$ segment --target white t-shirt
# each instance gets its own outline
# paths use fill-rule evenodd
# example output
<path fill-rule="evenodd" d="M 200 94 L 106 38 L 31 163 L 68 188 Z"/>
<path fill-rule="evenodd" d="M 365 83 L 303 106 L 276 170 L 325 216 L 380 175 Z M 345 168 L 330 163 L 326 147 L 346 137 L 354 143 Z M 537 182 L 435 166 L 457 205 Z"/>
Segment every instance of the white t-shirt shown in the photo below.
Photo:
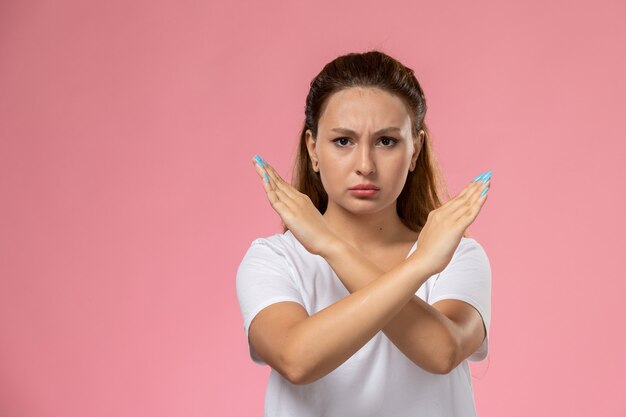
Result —
<path fill-rule="evenodd" d="M 420 416 L 465 417 L 476 416 L 470 370 L 467 360 L 445 375 L 428 373 L 409 359 L 380 331 L 344 363 L 325 376 L 309 384 L 301 385 L 292 384 L 272 368 L 265 396 L 265 417 L 352 417 L 415 417 Z M 252 320 L 262 309 L 276 302 L 291 301 L 301 304 L 310 316 L 350 294 L 333 270 L 323 257 L 309 253 L 291 232 L 253 240 L 237 271 L 236 286 L 246 337 Z M 479 361 L 487 357 L 491 308 L 491 270 L 489 260 L 481 245 L 475 239 L 462 237 L 450 263 L 441 273 L 431 276 L 415 294 L 431 305 L 442 299 L 456 299 L 465 301 L 475 307 L 482 316 L 488 335 L 480 348 L 467 359 Z M 250 356 L 255 363 L 265 364 L 249 343 Z M 413 253 L 418 245 L 416 241 L 407 257 Z"/>

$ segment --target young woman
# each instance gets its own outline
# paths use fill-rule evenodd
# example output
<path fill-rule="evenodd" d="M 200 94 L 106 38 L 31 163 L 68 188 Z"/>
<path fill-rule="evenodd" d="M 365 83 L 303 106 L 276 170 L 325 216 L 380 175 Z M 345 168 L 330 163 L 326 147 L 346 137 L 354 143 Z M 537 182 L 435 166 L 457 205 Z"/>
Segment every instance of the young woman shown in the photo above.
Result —
<path fill-rule="evenodd" d="M 283 233 L 253 240 L 237 271 L 236 287 L 252 360 L 272 367 L 265 400 L 265 416 L 330 417 L 476 416 L 468 360 L 482 360 L 487 356 L 491 301 L 491 268 L 484 249 L 466 231 L 487 200 L 491 170 L 476 177 L 455 197 L 442 204 L 443 182 L 440 178 L 424 119 L 426 110 L 424 94 L 412 70 L 380 51 L 343 55 L 328 63 L 313 81 L 306 100 L 305 117 L 294 173 L 294 187 L 282 179 L 269 163 L 257 156 L 252 160 L 271 205 L 283 221 Z"/>

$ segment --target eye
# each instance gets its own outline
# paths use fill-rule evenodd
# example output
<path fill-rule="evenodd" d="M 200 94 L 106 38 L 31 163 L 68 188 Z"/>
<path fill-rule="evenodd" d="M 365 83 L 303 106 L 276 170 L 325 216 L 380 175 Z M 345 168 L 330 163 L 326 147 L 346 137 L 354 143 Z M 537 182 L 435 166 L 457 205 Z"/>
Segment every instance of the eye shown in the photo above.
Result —
<path fill-rule="evenodd" d="M 392 148 L 390 147 L 396 146 L 394 145 L 400 141 L 396 139 L 395 138 L 383 136 L 384 137 L 381 137 L 380 141 L 385 143 L 386 145 L 382 147 Z M 342 137 L 332 140 L 333 144 L 334 142 L 338 147 L 343 148 L 347 147 L 348 146 L 339 145 L 340 141 L 344 141 L 344 140 L 348 141 L 351 140 L 347 137 Z"/>
<path fill-rule="evenodd" d="M 388 146 L 383 146 L 390 148 L 394 146 L 398 141 L 397 139 L 390 137 L 383 137 L 381 138 L 381 142 L 384 141 L 391 141 L 391 144 Z"/>
<path fill-rule="evenodd" d="M 346 137 L 342 137 L 338 138 L 331 141 L 337 145 L 341 148 L 342 148 L 347 146 L 340 146 L 338 145 L 339 141 L 348 140 L 350 139 Z"/>

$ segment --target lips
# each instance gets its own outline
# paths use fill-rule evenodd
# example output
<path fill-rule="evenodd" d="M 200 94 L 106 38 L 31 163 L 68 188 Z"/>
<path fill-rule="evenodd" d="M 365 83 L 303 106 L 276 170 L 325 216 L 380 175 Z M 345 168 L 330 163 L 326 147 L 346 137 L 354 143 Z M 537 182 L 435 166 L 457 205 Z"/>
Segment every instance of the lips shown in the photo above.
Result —
<path fill-rule="evenodd" d="M 372 184 L 360 184 L 350 188 L 350 190 L 378 190 L 380 189 Z"/>

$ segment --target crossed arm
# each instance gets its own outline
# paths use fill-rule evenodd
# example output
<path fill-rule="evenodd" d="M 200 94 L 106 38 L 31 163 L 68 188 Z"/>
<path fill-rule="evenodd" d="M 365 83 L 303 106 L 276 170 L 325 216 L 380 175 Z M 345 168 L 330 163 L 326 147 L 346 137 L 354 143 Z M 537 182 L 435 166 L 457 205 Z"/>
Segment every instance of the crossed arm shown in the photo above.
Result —
<path fill-rule="evenodd" d="M 300 241 L 307 249 L 324 257 L 351 294 L 310 316 L 302 306 L 293 302 L 274 303 L 257 314 L 249 327 L 250 342 L 265 361 L 293 383 L 304 384 L 312 382 L 328 374 L 347 360 L 381 330 L 409 359 L 422 368 L 433 373 L 448 373 L 480 346 L 485 336 L 485 329 L 479 313 L 467 303 L 457 300 L 443 300 L 430 306 L 414 294 L 433 273 L 424 258 L 426 252 L 418 250 L 388 273 L 381 270 L 343 240 L 330 238 L 319 248 L 317 240 L 309 237 L 325 233 L 327 226 L 320 213 L 308 198 L 281 179 L 268 164 L 261 173 L 260 165 L 255 165 L 259 174 L 265 176 L 264 187 L 273 206 L 292 231 L 295 225 Z M 453 225 L 466 228 L 476 216 L 485 199 L 478 199 L 478 193 L 485 185 L 475 186 L 477 178 L 460 195 L 442 206 L 431 222 L 426 223 L 435 236 L 448 231 L 443 220 L 455 215 Z"/>
<path fill-rule="evenodd" d="M 344 241 L 339 240 L 329 246 L 323 255 L 351 294 L 309 317 L 302 306 L 288 302 L 274 304 L 259 313 L 250 325 L 250 338 L 256 350 L 266 362 L 293 383 L 300 384 L 310 383 L 328 374 L 347 360 L 381 330 L 415 364 L 432 373 L 444 374 L 449 372 L 479 347 L 484 337 L 482 320 L 478 312 L 468 304 L 457 300 L 442 300 L 431 307 L 414 294 L 432 274 L 417 252 L 399 265 L 385 273 Z"/>
<path fill-rule="evenodd" d="M 414 294 L 402 308 L 382 329 L 386 336 L 414 363 L 427 371 L 435 373 L 448 373 L 479 348 L 485 336 L 485 330 L 482 318 L 476 309 L 465 301 L 451 299 L 438 301 L 432 306 Z M 346 288 L 351 294 L 382 276 L 384 272 L 366 258 L 355 248 L 341 240 L 335 246 L 331 246 L 324 256 Z"/>

